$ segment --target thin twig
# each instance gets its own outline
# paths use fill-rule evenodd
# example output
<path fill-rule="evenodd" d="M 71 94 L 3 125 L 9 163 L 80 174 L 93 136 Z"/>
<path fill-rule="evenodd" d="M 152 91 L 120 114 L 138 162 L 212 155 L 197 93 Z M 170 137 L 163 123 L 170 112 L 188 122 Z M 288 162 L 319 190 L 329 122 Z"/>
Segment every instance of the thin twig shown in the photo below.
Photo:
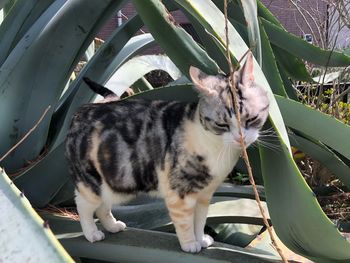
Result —
<path fill-rule="evenodd" d="M 332 101 L 331 106 L 332 106 L 338 101 L 343 98 L 343 97 L 349 93 L 350 93 L 350 88 L 345 89 L 342 93 L 341 93 Z"/>
<path fill-rule="evenodd" d="M 51 105 L 49 105 L 43 113 L 39 119 L 36 123 L 21 139 L 6 153 L 0 158 L 0 162 L 2 161 L 12 152 L 25 140 L 26 140 L 27 137 L 34 131 L 44 118 L 47 113 L 51 107 Z"/>
<path fill-rule="evenodd" d="M 272 244 L 276 249 L 280 256 L 283 262 L 288 262 L 284 255 L 282 251 L 279 247 L 277 243 L 271 228 L 269 224 L 260 200 L 259 194 L 253 177 L 252 170 L 243 137 L 241 126 L 241 118 L 240 113 L 238 109 L 239 108 L 238 104 L 237 95 L 234 77 L 234 70 L 231 59 L 229 48 L 228 25 L 228 17 L 227 13 L 228 5 L 227 0 L 224 0 L 225 29 L 226 41 L 226 58 L 229 65 L 230 73 L 230 79 L 229 84 L 231 88 L 234 100 L 234 107 L 236 115 L 240 137 L 240 142 L 242 146 L 243 151 L 242 156 L 245 162 L 248 171 L 249 179 L 254 191 L 256 201 L 263 219 L 263 221 L 269 233 Z"/>

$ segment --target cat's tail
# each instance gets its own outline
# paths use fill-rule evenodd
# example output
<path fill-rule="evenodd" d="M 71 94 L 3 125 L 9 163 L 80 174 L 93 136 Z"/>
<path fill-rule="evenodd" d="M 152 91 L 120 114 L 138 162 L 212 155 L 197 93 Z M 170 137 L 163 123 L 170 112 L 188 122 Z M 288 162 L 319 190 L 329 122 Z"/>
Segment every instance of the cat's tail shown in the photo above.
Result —
<path fill-rule="evenodd" d="M 119 98 L 114 92 L 107 88 L 93 81 L 87 77 L 83 77 L 83 79 L 88 86 L 89 86 L 91 90 L 100 95 L 104 97 L 104 98 L 111 97 L 117 97 Z"/>

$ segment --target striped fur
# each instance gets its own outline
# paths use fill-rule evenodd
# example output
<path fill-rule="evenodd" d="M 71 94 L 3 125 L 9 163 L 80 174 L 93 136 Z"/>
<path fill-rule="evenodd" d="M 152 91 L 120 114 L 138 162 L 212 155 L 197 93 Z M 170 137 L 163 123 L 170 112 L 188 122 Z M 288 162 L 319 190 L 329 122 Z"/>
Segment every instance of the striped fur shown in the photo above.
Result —
<path fill-rule="evenodd" d="M 175 227 L 182 250 L 189 252 L 197 252 L 203 247 L 207 247 L 213 243 L 213 238 L 203 233 L 209 202 L 215 190 L 233 168 L 241 152 L 236 119 L 233 108 L 233 97 L 226 78 L 222 76 L 209 76 L 197 69 L 192 67 L 189 71 L 196 88 L 201 96 L 198 103 L 135 100 L 109 101 L 105 103 L 83 105 L 74 116 L 66 143 L 66 152 L 76 187 L 76 203 L 85 237 L 92 242 L 104 239 L 104 233 L 98 230 L 93 220 L 95 211 L 106 231 L 117 232 L 125 229 L 125 224 L 115 219 L 111 212 L 112 205 L 122 203 L 134 197 L 139 193 L 155 193 L 164 198 Z M 238 96 L 242 118 L 242 128 L 248 145 L 257 139 L 259 130 L 267 118 L 269 104 L 266 93 L 253 81 L 252 70 L 252 59 L 250 55 L 245 65 L 237 74 L 239 91 Z M 112 96 L 111 92 L 104 87 L 88 80 L 88 85 L 93 85 L 94 91 Z"/>

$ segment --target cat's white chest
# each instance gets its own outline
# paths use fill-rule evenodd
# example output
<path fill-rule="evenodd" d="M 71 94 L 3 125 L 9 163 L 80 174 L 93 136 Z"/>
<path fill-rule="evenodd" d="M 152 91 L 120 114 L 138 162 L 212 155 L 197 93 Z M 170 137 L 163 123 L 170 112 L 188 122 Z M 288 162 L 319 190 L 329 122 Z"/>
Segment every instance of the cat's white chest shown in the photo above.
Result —
<path fill-rule="evenodd" d="M 240 149 L 235 149 L 231 146 L 224 146 L 221 148 L 212 148 L 210 152 L 208 150 L 207 159 L 208 166 L 210 169 L 211 173 L 214 177 L 225 178 L 233 169 L 238 160 L 241 153 Z"/>

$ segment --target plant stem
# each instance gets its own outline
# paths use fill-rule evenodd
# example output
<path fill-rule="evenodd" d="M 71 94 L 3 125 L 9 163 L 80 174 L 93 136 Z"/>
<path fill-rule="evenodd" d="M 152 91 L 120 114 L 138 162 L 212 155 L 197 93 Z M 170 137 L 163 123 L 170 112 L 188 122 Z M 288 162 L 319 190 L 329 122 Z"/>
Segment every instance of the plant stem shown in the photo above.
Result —
<path fill-rule="evenodd" d="M 43 113 L 39 119 L 36 123 L 21 139 L 12 147 L 0 158 L 0 162 L 2 161 L 13 151 L 31 134 L 37 127 L 41 122 L 51 107 L 50 104 Z"/>
<path fill-rule="evenodd" d="M 234 108 L 236 115 L 240 137 L 240 142 L 242 146 L 243 151 L 242 152 L 242 156 L 245 162 L 248 171 L 249 179 L 254 191 L 256 201 L 263 219 L 263 221 L 268 231 L 272 244 L 275 248 L 279 254 L 283 262 L 288 262 L 282 251 L 279 247 L 277 243 L 271 228 L 269 224 L 263 208 L 261 202 L 253 176 L 252 170 L 243 137 L 241 126 L 241 118 L 238 105 L 237 94 L 234 77 L 234 70 L 231 59 L 229 48 L 228 25 L 228 17 L 227 13 L 228 5 L 227 0 L 224 0 L 225 29 L 226 41 L 226 58 L 229 66 L 230 72 L 229 82 L 230 88 L 232 92 L 234 100 L 233 105 L 234 103 Z"/>

